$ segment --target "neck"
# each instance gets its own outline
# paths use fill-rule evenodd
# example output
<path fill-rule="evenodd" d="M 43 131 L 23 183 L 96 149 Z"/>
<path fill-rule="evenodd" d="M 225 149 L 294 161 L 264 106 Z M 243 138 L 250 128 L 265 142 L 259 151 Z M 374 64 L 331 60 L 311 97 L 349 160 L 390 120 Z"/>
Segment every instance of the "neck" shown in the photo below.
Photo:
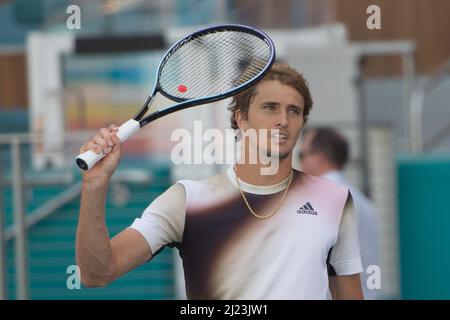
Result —
<path fill-rule="evenodd" d="M 260 173 L 263 168 L 269 168 L 271 164 L 267 165 L 262 164 L 259 162 L 255 164 L 248 164 L 243 162 L 242 159 L 236 165 L 236 173 L 239 179 L 247 183 L 255 185 L 264 186 L 276 184 L 283 181 L 288 178 L 292 171 L 292 163 L 291 154 L 287 157 L 279 160 L 279 165 L 278 169 L 275 174 L 269 175 L 264 175 Z"/>

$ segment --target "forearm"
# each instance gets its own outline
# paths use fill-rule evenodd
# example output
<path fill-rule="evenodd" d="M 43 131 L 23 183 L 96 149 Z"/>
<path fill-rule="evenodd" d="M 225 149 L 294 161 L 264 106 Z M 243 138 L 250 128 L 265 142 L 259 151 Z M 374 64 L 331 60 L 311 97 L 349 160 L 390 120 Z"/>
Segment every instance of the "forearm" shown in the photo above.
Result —
<path fill-rule="evenodd" d="M 110 243 L 109 233 L 105 221 L 105 205 L 109 181 L 98 179 L 90 181 L 84 181 L 82 187 L 79 220 L 76 241 L 76 254 L 77 264 L 80 268 L 82 282 L 88 286 L 100 286 L 105 285 L 113 279 L 115 271 L 115 266 Z"/>

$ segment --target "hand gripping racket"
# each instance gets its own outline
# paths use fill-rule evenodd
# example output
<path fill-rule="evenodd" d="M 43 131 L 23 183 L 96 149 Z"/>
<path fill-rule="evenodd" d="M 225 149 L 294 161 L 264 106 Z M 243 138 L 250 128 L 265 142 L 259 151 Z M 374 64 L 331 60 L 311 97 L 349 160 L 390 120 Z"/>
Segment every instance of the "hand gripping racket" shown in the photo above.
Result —
<path fill-rule="evenodd" d="M 145 125 L 168 114 L 191 107 L 213 102 L 230 97 L 248 88 L 263 78 L 270 69 L 275 59 L 275 49 L 272 41 L 264 32 L 242 25 L 220 25 L 207 28 L 193 33 L 174 44 L 167 52 L 160 63 L 157 73 L 157 79 L 152 93 L 137 114 L 131 119 L 120 126 L 117 134 L 120 140 L 124 142 Z M 77 156 L 76 163 L 82 170 L 89 170 L 106 155 L 89 150 Z M 176 103 L 162 109 L 151 110 L 152 104 L 158 92 Z M 149 110 L 153 111 L 146 116 Z"/>

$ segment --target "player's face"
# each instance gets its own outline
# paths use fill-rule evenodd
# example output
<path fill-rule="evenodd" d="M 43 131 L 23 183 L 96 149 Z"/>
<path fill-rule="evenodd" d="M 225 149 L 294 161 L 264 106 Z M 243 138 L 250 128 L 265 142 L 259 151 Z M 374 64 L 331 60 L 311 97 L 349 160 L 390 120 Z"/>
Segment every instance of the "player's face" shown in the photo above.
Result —
<path fill-rule="evenodd" d="M 276 80 L 267 80 L 261 82 L 256 89 L 256 93 L 249 107 L 247 119 L 238 111 L 237 114 L 237 122 L 239 126 L 243 131 L 252 128 L 259 132 L 260 129 L 266 129 L 267 133 L 267 143 L 257 143 L 258 150 L 265 153 L 270 156 L 271 152 L 271 145 L 277 145 L 279 150 L 279 158 L 282 159 L 290 156 L 294 147 L 300 132 L 304 124 L 303 112 L 304 108 L 304 100 L 302 96 L 296 89 L 291 86 L 283 84 Z M 274 134 L 270 129 L 279 129 L 279 134 Z"/>

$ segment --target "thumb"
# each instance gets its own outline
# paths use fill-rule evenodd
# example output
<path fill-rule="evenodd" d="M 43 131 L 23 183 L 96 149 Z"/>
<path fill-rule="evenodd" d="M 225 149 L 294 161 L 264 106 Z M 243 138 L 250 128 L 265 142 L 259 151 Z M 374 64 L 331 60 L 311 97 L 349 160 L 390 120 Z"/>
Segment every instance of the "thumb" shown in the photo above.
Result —
<path fill-rule="evenodd" d="M 115 132 L 111 134 L 111 137 L 114 144 L 112 151 L 115 153 L 118 152 L 120 153 L 121 151 L 121 142 L 116 133 Z"/>

